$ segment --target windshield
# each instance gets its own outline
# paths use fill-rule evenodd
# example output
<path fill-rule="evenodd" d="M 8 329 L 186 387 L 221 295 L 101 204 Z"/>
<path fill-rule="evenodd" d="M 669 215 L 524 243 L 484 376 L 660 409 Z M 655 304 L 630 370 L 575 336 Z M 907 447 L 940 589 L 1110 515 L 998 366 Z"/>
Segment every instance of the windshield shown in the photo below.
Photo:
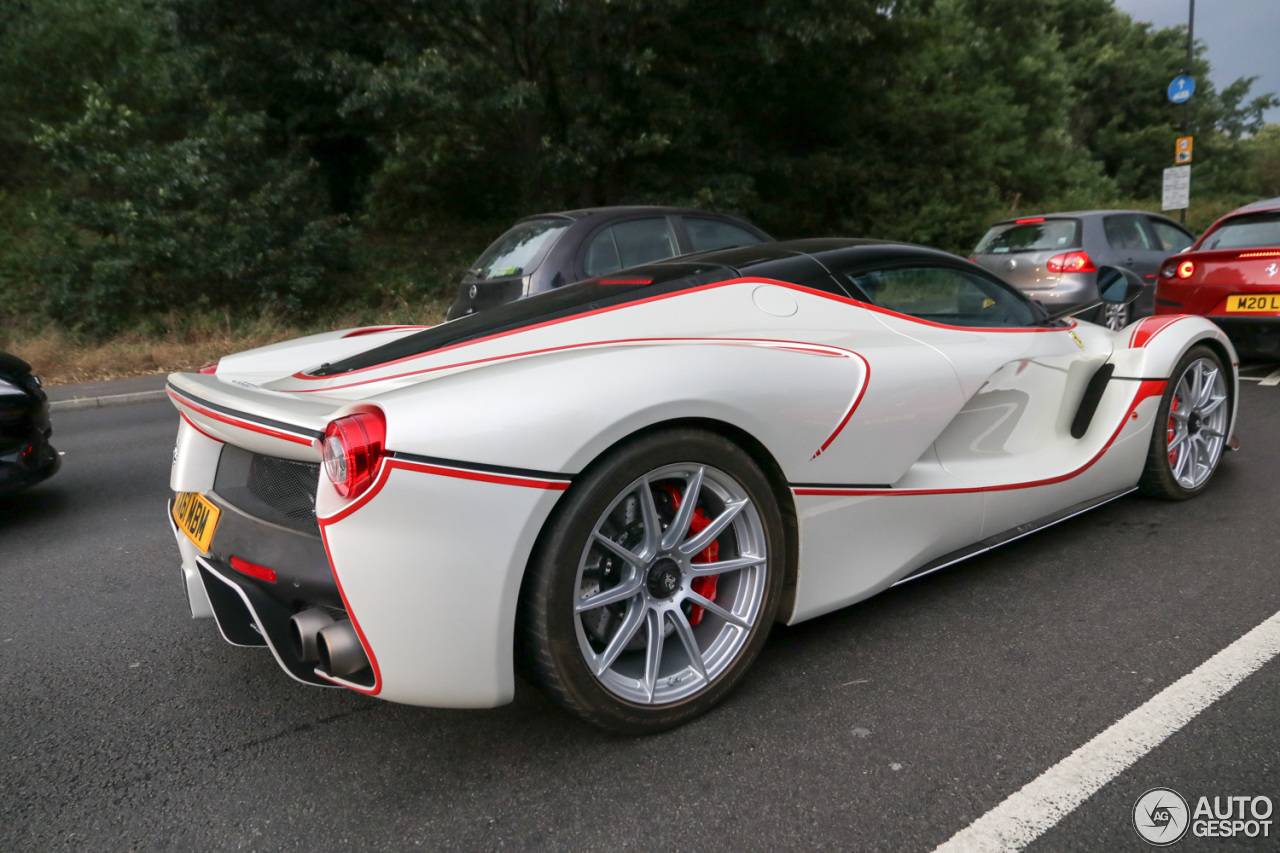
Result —
<path fill-rule="evenodd" d="M 975 254 L 1000 254 L 1022 252 L 1058 250 L 1079 247 L 1079 221 L 1074 219 L 1045 219 L 1035 222 L 1027 221 L 994 225 L 982 239 L 975 250 Z"/>
<path fill-rule="evenodd" d="M 1206 238 L 1199 250 L 1269 247 L 1280 247 L 1280 211 L 1237 216 L 1225 222 Z"/>
<path fill-rule="evenodd" d="M 558 218 L 539 218 L 518 223 L 493 242 L 480 257 L 469 272 L 481 279 L 501 278 L 518 276 L 533 271 L 562 232 L 572 224 L 570 220 Z"/>

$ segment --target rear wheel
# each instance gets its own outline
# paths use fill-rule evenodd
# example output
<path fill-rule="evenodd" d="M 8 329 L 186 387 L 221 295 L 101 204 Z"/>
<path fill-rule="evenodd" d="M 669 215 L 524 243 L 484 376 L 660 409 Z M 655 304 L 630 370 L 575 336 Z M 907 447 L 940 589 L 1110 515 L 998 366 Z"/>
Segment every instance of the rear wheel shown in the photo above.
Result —
<path fill-rule="evenodd" d="M 725 437 L 683 428 L 645 436 L 604 458 L 577 483 L 549 524 L 531 567 L 522 600 L 521 627 L 530 669 L 558 703 L 599 726 L 628 733 L 653 732 L 681 724 L 711 709 L 736 685 L 761 649 L 775 615 L 781 590 L 783 557 L 781 515 L 769 483 L 747 454 Z"/>
<path fill-rule="evenodd" d="M 1179 362 L 1162 398 L 1140 487 L 1147 495 L 1176 500 L 1188 499 L 1202 491 L 1217 468 L 1225 447 L 1230 415 L 1230 394 L 1225 367 L 1217 354 L 1206 346 L 1192 348 Z"/>

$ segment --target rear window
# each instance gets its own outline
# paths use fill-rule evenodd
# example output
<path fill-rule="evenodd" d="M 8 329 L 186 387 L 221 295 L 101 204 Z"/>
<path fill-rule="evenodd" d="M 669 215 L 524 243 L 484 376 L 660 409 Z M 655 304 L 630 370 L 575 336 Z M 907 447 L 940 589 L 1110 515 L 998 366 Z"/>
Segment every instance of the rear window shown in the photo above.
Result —
<path fill-rule="evenodd" d="M 604 275 L 622 269 L 672 257 L 677 254 L 674 236 L 666 217 L 659 217 L 621 222 L 606 229 L 593 238 L 588 248 L 585 269 L 588 276 Z"/>
<path fill-rule="evenodd" d="M 744 229 L 732 224 L 716 220 L 686 216 L 684 220 L 693 252 L 698 252 L 751 245 L 761 242 L 759 238 Z"/>
<path fill-rule="evenodd" d="M 1280 212 L 1261 213 L 1241 215 L 1226 221 L 1207 237 L 1199 249 L 1204 250 L 1269 247 L 1280 247 Z"/>
<path fill-rule="evenodd" d="M 469 272 L 480 279 L 504 278 L 523 275 L 535 269 L 561 234 L 572 224 L 570 220 L 557 218 L 540 218 L 520 222 L 503 234 L 486 249 Z"/>
<path fill-rule="evenodd" d="M 1194 242 L 1194 238 L 1177 227 L 1169 223 L 1153 219 L 1149 221 L 1164 251 L 1172 253 L 1180 252 Z"/>
<path fill-rule="evenodd" d="M 975 254 L 999 254 L 1079 248 L 1079 219 L 1046 219 L 1038 222 L 1005 223 L 993 226 L 982 239 L 975 250 Z"/>

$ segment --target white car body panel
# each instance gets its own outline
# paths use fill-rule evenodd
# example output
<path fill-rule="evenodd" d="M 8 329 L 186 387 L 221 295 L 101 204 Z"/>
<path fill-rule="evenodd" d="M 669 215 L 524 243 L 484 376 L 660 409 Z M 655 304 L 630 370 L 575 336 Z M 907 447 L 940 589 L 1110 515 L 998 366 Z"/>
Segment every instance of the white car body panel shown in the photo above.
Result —
<path fill-rule="evenodd" d="M 751 437 L 775 460 L 787 482 L 800 531 L 794 607 L 779 617 L 795 623 L 867 598 L 954 551 L 1137 485 L 1165 381 L 1182 354 L 1199 341 L 1210 341 L 1237 360 L 1218 327 L 1198 317 L 1111 332 L 1088 324 L 1024 330 L 975 330 L 938 326 L 802 288 L 747 278 L 478 340 L 336 376 L 309 378 L 298 371 L 413 333 L 405 330 L 318 336 L 223 359 L 216 376 L 173 374 L 170 395 L 183 414 L 171 483 L 175 491 L 211 490 L 221 441 L 286 460 L 319 461 L 318 437 L 333 418 L 376 407 L 386 417 L 388 451 L 375 487 L 353 502 L 339 497 L 321 472 L 316 507 L 325 546 L 348 611 L 374 664 L 375 686 L 335 682 L 395 701 L 445 707 L 485 707 L 511 700 L 513 631 L 521 582 L 539 533 L 574 476 L 618 442 L 647 427 L 689 419 L 719 422 Z M 1091 376 L 1108 361 L 1116 371 L 1083 438 L 1070 437 L 1072 421 Z M 184 568 L 202 558 L 179 533 Z"/>
<path fill-rule="evenodd" d="M 512 652 L 516 604 L 527 558 L 540 529 L 564 488 L 518 487 L 426 472 L 421 466 L 390 466 L 385 485 L 357 512 L 335 521 L 347 503 L 323 480 L 318 497 L 324 539 L 345 599 L 373 654 L 378 681 L 373 690 L 357 688 L 393 701 L 441 707 L 489 707 L 509 702 L 514 694 Z M 493 518 L 523 519 L 521 523 L 505 526 L 493 525 Z M 373 562 L 377 571 L 358 570 Z"/>

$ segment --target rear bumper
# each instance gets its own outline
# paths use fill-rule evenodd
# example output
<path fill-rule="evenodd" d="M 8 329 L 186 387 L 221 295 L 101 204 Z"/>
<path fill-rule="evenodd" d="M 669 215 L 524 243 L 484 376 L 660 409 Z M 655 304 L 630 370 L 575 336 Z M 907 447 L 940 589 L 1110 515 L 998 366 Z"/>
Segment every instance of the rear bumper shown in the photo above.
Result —
<path fill-rule="evenodd" d="M 296 653 L 290 632 L 290 619 L 301 608 L 289 601 L 289 593 L 264 589 L 266 583 L 240 574 L 231 568 L 229 562 L 214 555 L 214 545 L 208 555 L 201 555 L 173 522 L 171 500 L 168 515 L 170 525 L 182 555 L 182 572 L 184 588 L 193 618 L 213 618 L 226 642 L 241 647 L 267 647 L 284 671 L 297 681 L 311 685 L 333 687 L 338 686 L 315 672 L 315 664 L 302 661 Z M 222 536 L 222 520 L 214 543 Z M 218 504 L 227 511 L 215 495 L 208 495 Z"/>
<path fill-rule="evenodd" d="M 1253 317 L 1234 315 L 1211 315 L 1206 317 L 1219 326 L 1231 339 L 1241 353 L 1256 356 L 1280 356 L 1280 317 L 1273 316 Z"/>
<path fill-rule="evenodd" d="M 45 436 L 38 433 L 34 433 L 27 438 L 0 450 L 0 496 L 18 492 L 49 478 L 60 469 L 61 458 Z"/>
<path fill-rule="evenodd" d="M 289 621 L 296 613 L 322 606 L 340 620 L 349 617 L 371 666 L 335 683 L 391 701 L 434 707 L 491 707 L 509 702 L 514 694 L 513 642 L 516 606 L 523 574 L 538 533 L 568 483 L 507 477 L 386 458 L 374 486 L 354 501 L 341 498 L 317 471 L 319 491 L 315 499 L 319 528 L 312 534 L 270 523 L 232 506 L 215 488 L 223 445 L 184 420 L 180 426 L 172 484 L 176 491 L 198 491 L 222 510 L 207 553 L 200 553 L 168 516 L 182 556 L 182 577 L 193 617 L 214 617 L 224 638 L 235 645 L 267 647 L 288 675 L 307 684 L 331 684 L 295 652 Z M 249 576 L 231 568 L 232 556 L 272 569 L 275 584 Z"/>

